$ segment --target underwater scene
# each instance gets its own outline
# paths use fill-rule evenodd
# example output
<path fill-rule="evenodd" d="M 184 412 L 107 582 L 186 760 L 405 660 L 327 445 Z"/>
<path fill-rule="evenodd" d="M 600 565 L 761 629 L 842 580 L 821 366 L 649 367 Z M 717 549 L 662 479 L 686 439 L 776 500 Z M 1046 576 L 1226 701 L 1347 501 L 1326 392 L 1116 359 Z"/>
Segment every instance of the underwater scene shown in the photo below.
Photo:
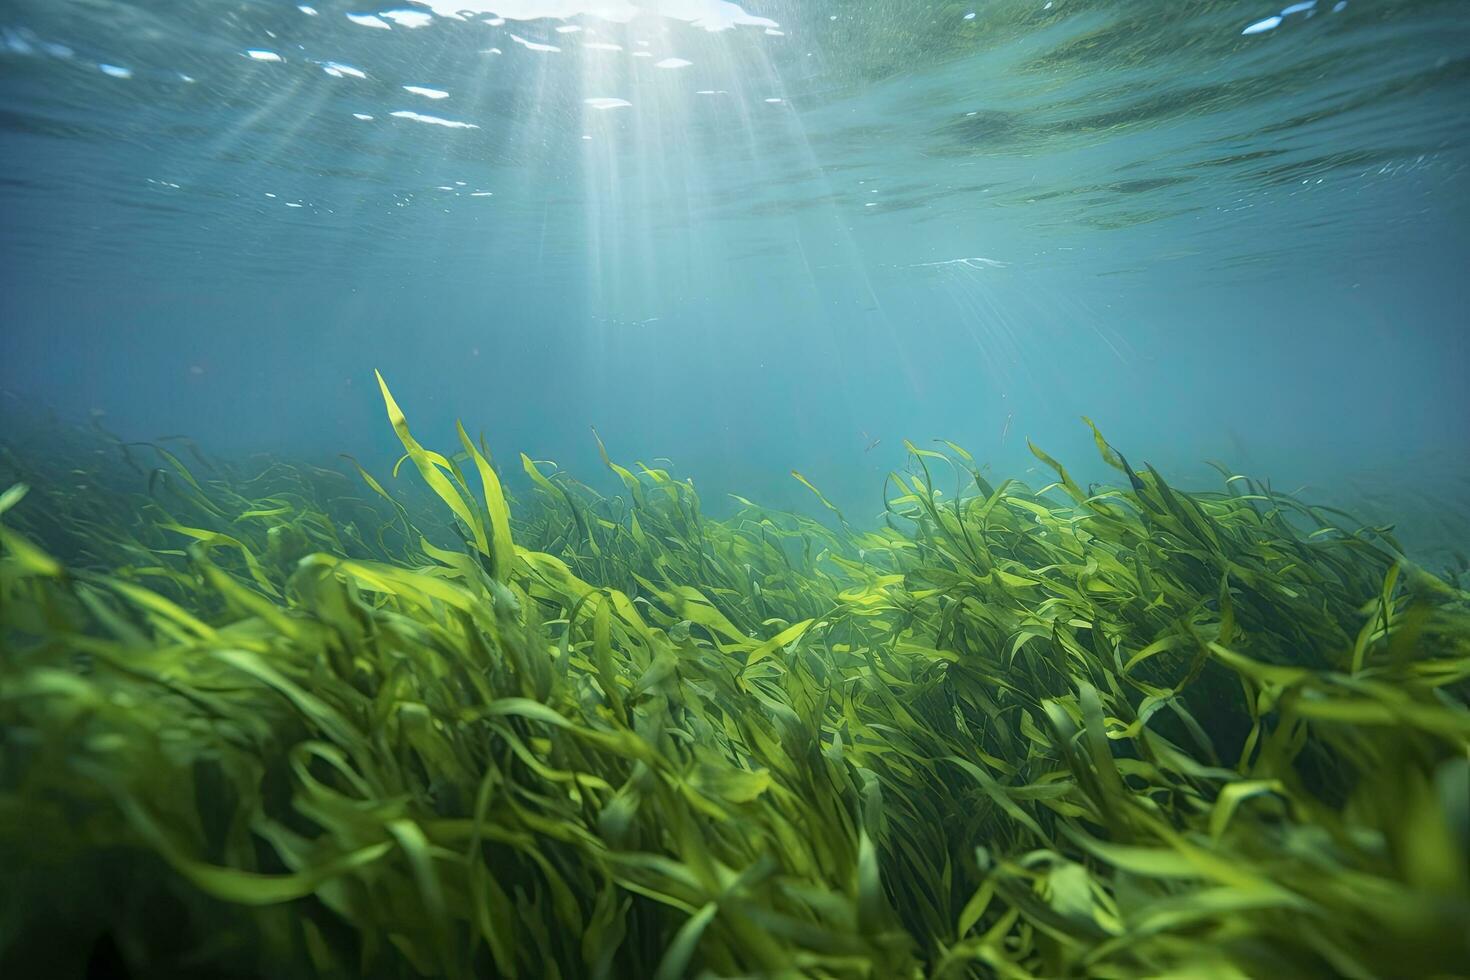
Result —
<path fill-rule="evenodd" d="M 872 978 L 1470 978 L 1470 6 L 1459 0 L 154 0 L 0 0 L 0 977 L 49 978 Z"/>

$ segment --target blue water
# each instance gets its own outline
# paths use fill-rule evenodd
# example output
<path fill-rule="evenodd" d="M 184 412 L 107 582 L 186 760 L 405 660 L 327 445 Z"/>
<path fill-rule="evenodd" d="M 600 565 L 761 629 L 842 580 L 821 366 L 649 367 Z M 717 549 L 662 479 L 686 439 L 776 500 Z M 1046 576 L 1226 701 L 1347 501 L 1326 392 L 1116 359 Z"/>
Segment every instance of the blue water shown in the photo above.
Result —
<path fill-rule="evenodd" d="M 0 422 L 39 407 L 76 418 L 98 410 L 127 439 L 186 433 L 220 454 L 271 453 L 322 461 L 347 451 L 381 467 L 395 455 L 371 372 L 381 368 L 426 443 L 448 445 L 456 416 L 484 431 L 496 456 L 551 458 L 592 480 L 600 473 L 591 424 L 621 460 L 670 458 L 711 500 L 730 490 L 776 505 L 814 509 L 795 467 L 858 518 L 881 510 L 883 475 L 904 463 L 903 440 L 953 439 L 1001 474 L 1045 483 L 1025 439 L 1099 479 L 1085 413 L 1121 448 L 1195 487 L 1219 480 L 1202 462 L 1214 457 L 1308 495 L 1409 511 L 1463 507 L 1470 448 L 1470 15 L 1461 0 L 1356 0 L 1276 7 L 1258 0 L 975 0 L 965 3 L 652 0 L 445 0 L 389 6 L 276 0 L 5 0 L 0 26 Z"/>

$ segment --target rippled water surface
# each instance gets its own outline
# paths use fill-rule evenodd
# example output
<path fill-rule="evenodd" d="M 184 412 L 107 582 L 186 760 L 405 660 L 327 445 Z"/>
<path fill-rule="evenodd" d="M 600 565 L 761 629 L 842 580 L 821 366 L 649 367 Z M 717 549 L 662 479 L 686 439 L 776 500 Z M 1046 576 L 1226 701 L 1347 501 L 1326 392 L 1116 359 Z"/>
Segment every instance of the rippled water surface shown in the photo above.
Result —
<path fill-rule="evenodd" d="M 382 7 L 344 3 L 12 0 L 0 8 L 0 252 L 4 262 L 0 380 L 11 398 L 76 413 L 98 408 L 135 435 L 183 429 L 225 448 L 387 451 L 367 381 L 380 366 L 421 416 L 482 422 L 495 444 L 573 460 L 592 458 L 586 426 L 595 422 L 627 455 L 670 456 L 713 485 L 800 500 L 784 473 L 796 464 L 867 508 L 906 437 L 964 441 L 1007 470 L 1029 467 L 1022 436 L 1086 456 L 1085 412 L 1123 444 L 1189 464 L 1214 454 L 1322 487 L 1372 466 L 1463 488 L 1466 422 L 1467 140 L 1470 124 L 1470 19 L 1462 2 L 1379 0 L 1305 3 L 994 0 L 967 3 L 522 0 L 433 0 Z"/>

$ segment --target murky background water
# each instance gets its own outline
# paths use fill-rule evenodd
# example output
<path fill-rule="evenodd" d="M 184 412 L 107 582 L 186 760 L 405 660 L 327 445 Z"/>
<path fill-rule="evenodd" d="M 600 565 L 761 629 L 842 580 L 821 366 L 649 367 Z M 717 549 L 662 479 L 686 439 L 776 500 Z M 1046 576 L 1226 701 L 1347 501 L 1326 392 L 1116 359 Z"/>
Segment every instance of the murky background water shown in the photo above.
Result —
<path fill-rule="evenodd" d="M 795 466 L 857 516 L 879 512 L 883 474 L 903 461 L 902 440 L 954 439 L 1004 475 L 1027 475 L 1027 436 L 1089 477 L 1100 476 L 1084 413 L 1119 446 L 1197 486 L 1219 481 L 1201 462 L 1210 456 L 1315 496 L 1414 520 L 1422 541 L 1444 546 L 1465 500 L 1470 232 L 1470 19 L 1462 2 L 1189 2 L 990 0 L 962 3 L 448 0 L 380 7 L 338 3 L 8 0 L 0 12 L 0 379 L 11 424 L 34 406 L 77 417 L 97 409 L 128 439 L 185 432 L 217 451 L 391 460 L 394 446 L 370 373 L 380 367 L 425 438 L 462 417 L 500 453 L 524 451 L 596 477 L 594 423 L 619 459 L 670 457 L 713 500 L 722 490 L 809 509 L 810 496 L 786 474 Z"/>

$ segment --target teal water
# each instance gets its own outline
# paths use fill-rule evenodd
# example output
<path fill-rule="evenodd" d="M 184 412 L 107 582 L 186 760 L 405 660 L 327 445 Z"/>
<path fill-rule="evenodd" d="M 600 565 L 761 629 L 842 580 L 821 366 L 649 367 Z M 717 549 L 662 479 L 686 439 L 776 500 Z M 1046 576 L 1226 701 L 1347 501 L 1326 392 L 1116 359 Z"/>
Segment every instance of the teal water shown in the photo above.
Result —
<path fill-rule="evenodd" d="M 1421 542 L 1452 545 L 1469 473 L 1470 15 L 1456 0 L 1355 0 L 1277 7 L 1259 0 L 726 3 L 719 0 L 437 0 L 397 5 L 179 0 L 6 0 L 0 14 L 0 409 L 11 424 L 34 408 L 80 418 L 97 411 L 126 439 L 184 432 L 217 452 L 392 461 L 394 446 L 371 375 L 381 368 L 420 431 L 443 443 L 459 416 L 501 455 L 522 451 L 596 475 L 595 424 L 618 459 L 671 458 L 711 499 L 726 491 L 811 510 L 795 467 L 856 516 L 879 512 L 884 473 L 904 463 L 903 439 L 958 441 L 1002 475 L 1028 474 L 1027 437 L 1097 479 L 1085 413 L 1118 445 L 1198 486 L 1219 481 L 1202 461 L 1215 457 L 1311 496 L 1417 520 Z"/>

